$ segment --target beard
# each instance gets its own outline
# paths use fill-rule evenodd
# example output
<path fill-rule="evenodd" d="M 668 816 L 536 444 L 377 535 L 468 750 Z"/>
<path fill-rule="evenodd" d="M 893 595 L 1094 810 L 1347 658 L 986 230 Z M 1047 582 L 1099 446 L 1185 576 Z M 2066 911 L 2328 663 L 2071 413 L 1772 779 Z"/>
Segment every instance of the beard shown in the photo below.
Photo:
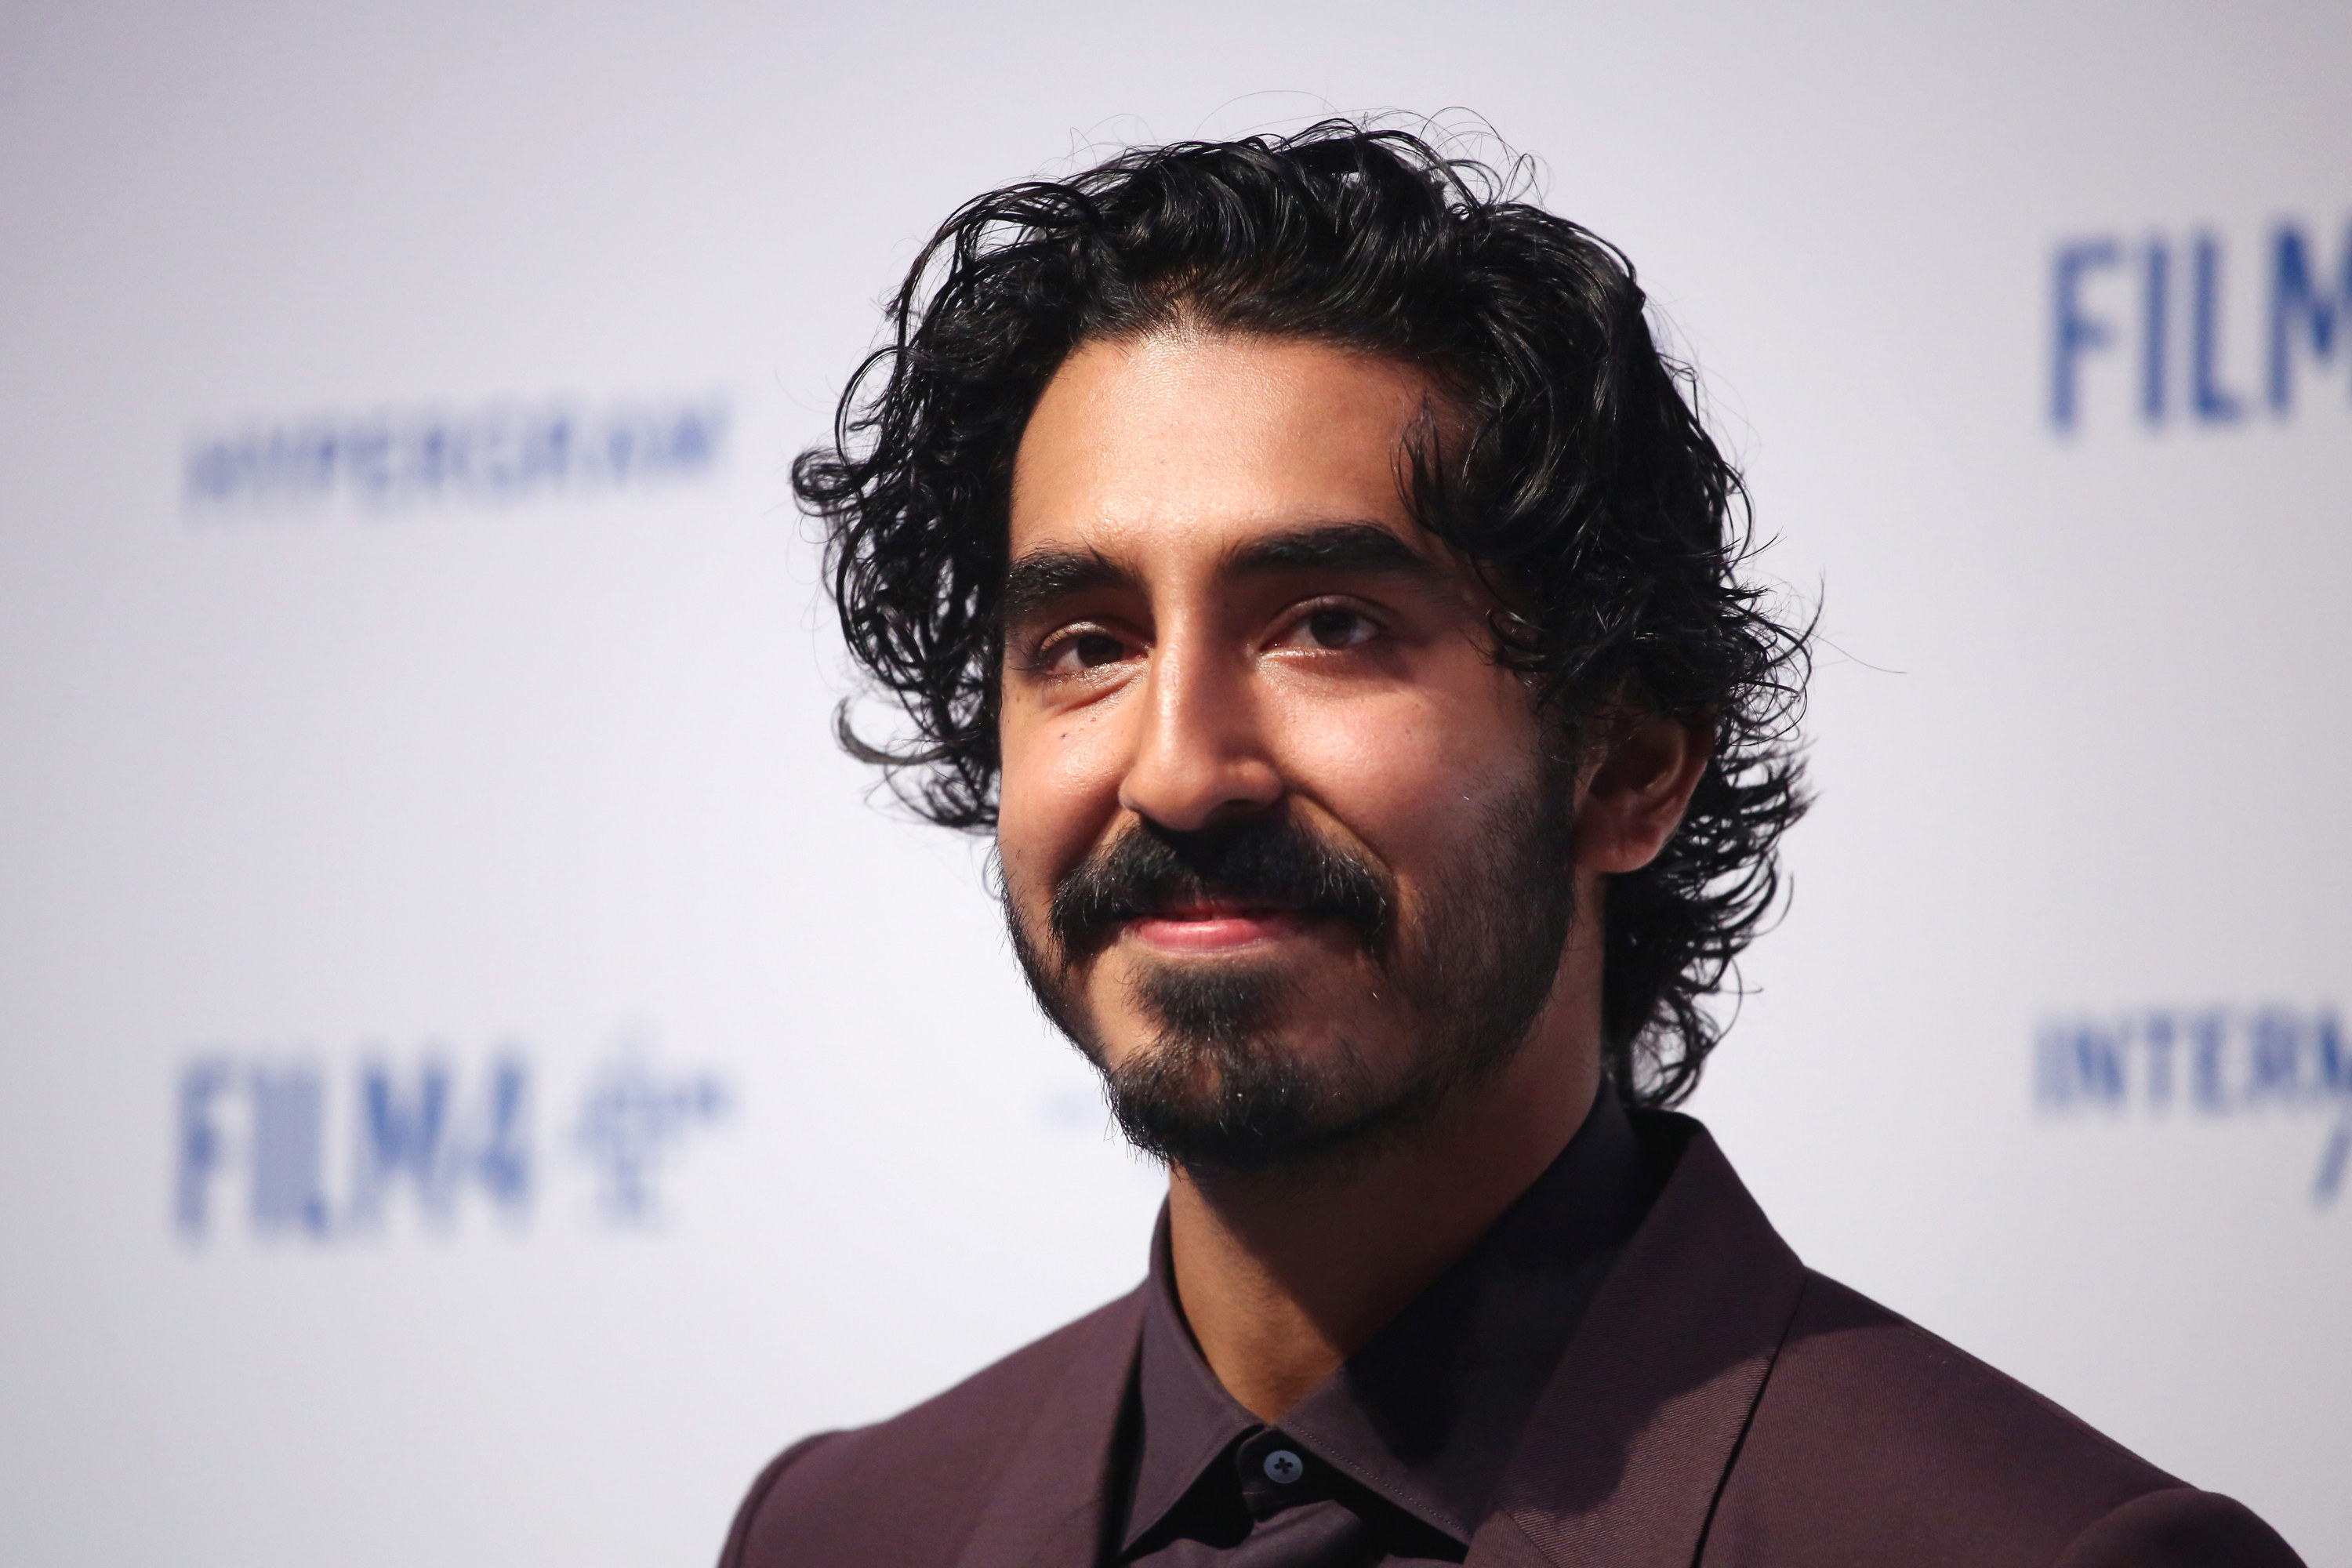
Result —
<path fill-rule="evenodd" d="M 1041 930 L 1033 931 L 1008 888 L 1004 900 L 1013 948 L 1043 1009 L 1103 1074 L 1110 1106 L 1128 1140 L 1148 1154 L 1196 1172 L 1252 1172 L 1307 1166 L 1422 1124 L 1513 1059 L 1549 998 L 1574 913 L 1569 784 L 1545 766 L 1529 788 L 1473 824 L 1448 863 L 1433 869 L 1425 897 L 1405 910 L 1391 875 L 1351 847 L 1323 837 L 1282 808 L 1228 827 L 1183 834 L 1139 821 L 1092 854 L 1056 883 Z M 1176 904 L 1213 899 L 1289 910 L 1342 931 L 1371 971 L 1373 998 L 1391 1009 L 1414 1045 L 1405 1067 L 1381 1071 L 1353 1040 L 1308 1053 L 1282 1026 L 1299 992 L 1297 957 L 1138 961 L 1129 997 L 1154 1030 L 1150 1043 L 1114 1065 L 1090 1022 L 1084 994 L 1091 971 L 1128 922 Z"/>

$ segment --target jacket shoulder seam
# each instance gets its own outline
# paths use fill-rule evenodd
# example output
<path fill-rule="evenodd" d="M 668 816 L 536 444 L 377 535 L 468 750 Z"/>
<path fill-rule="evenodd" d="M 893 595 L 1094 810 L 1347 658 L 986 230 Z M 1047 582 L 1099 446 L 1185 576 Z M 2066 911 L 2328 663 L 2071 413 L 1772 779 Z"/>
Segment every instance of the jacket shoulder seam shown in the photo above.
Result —
<path fill-rule="evenodd" d="M 751 1527 L 787 1468 L 822 1444 L 843 1434 L 837 1429 L 811 1434 L 788 1447 L 763 1468 L 755 1479 L 740 1509 L 720 1557 L 720 1568 L 740 1568 L 749 1542 Z"/>

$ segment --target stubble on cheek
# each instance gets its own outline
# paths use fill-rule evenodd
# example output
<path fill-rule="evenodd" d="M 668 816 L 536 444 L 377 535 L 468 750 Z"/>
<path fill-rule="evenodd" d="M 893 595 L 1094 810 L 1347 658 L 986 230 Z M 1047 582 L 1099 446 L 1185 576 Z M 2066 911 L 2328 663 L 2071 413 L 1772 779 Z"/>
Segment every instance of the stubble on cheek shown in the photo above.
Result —
<path fill-rule="evenodd" d="M 1149 1048 L 1150 1029 L 1139 1026 L 1135 977 L 1129 973 L 1118 943 L 1086 954 L 1069 954 L 1054 936 L 1045 898 L 1024 900 L 1016 893 L 1005 901 L 1009 936 L 1034 999 L 1063 1035 L 1099 1069 L 1108 1072 L 1138 1058 L 1139 1046 Z"/>

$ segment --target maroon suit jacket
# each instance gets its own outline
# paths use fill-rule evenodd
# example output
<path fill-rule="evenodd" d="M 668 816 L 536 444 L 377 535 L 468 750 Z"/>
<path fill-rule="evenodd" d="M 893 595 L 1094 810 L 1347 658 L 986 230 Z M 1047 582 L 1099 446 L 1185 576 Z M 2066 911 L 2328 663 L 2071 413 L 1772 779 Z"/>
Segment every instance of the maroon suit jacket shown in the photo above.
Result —
<path fill-rule="evenodd" d="M 1704 1130 L 1683 1117 L 1639 1116 L 1645 1142 L 1683 1143 L 1664 1186 L 1580 1324 L 1471 1542 L 1470 1568 L 2290 1568 L 2300 1560 L 2269 1528 L 2234 1500 L 2186 1487 L 2024 1387 L 1801 1264 L 1771 1227 Z M 1115 1449 L 1139 1338 L 1140 1292 L 1099 1309 L 889 1422 L 805 1439 L 769 1465 L 740 1508 L 721 1568 L 1088 1568 L 1103 1560 Z"/>

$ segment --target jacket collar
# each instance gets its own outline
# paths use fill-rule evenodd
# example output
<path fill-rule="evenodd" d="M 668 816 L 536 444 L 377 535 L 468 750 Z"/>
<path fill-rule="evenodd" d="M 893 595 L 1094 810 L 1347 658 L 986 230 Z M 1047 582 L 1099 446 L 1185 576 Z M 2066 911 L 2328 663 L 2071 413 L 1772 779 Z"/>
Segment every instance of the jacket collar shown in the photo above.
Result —
<path fill-rule="evenodd" d="M 1565 1568 L 1568 1564 L 1607 1563 L 1612 1568 L 1685 1568 L 1697 1560 L 1720 1489 L 1801 1291 L 1803 1267 L 1771 1226 L 1704 1128 L 1682 1116 L 1651 1112 L 1635 1117 L 1644 1142 L 1675 1164 L 1653 1207 L 1597 1296 L 1537 1407 L 1466 1560 L 1470 1568 Z"/>

